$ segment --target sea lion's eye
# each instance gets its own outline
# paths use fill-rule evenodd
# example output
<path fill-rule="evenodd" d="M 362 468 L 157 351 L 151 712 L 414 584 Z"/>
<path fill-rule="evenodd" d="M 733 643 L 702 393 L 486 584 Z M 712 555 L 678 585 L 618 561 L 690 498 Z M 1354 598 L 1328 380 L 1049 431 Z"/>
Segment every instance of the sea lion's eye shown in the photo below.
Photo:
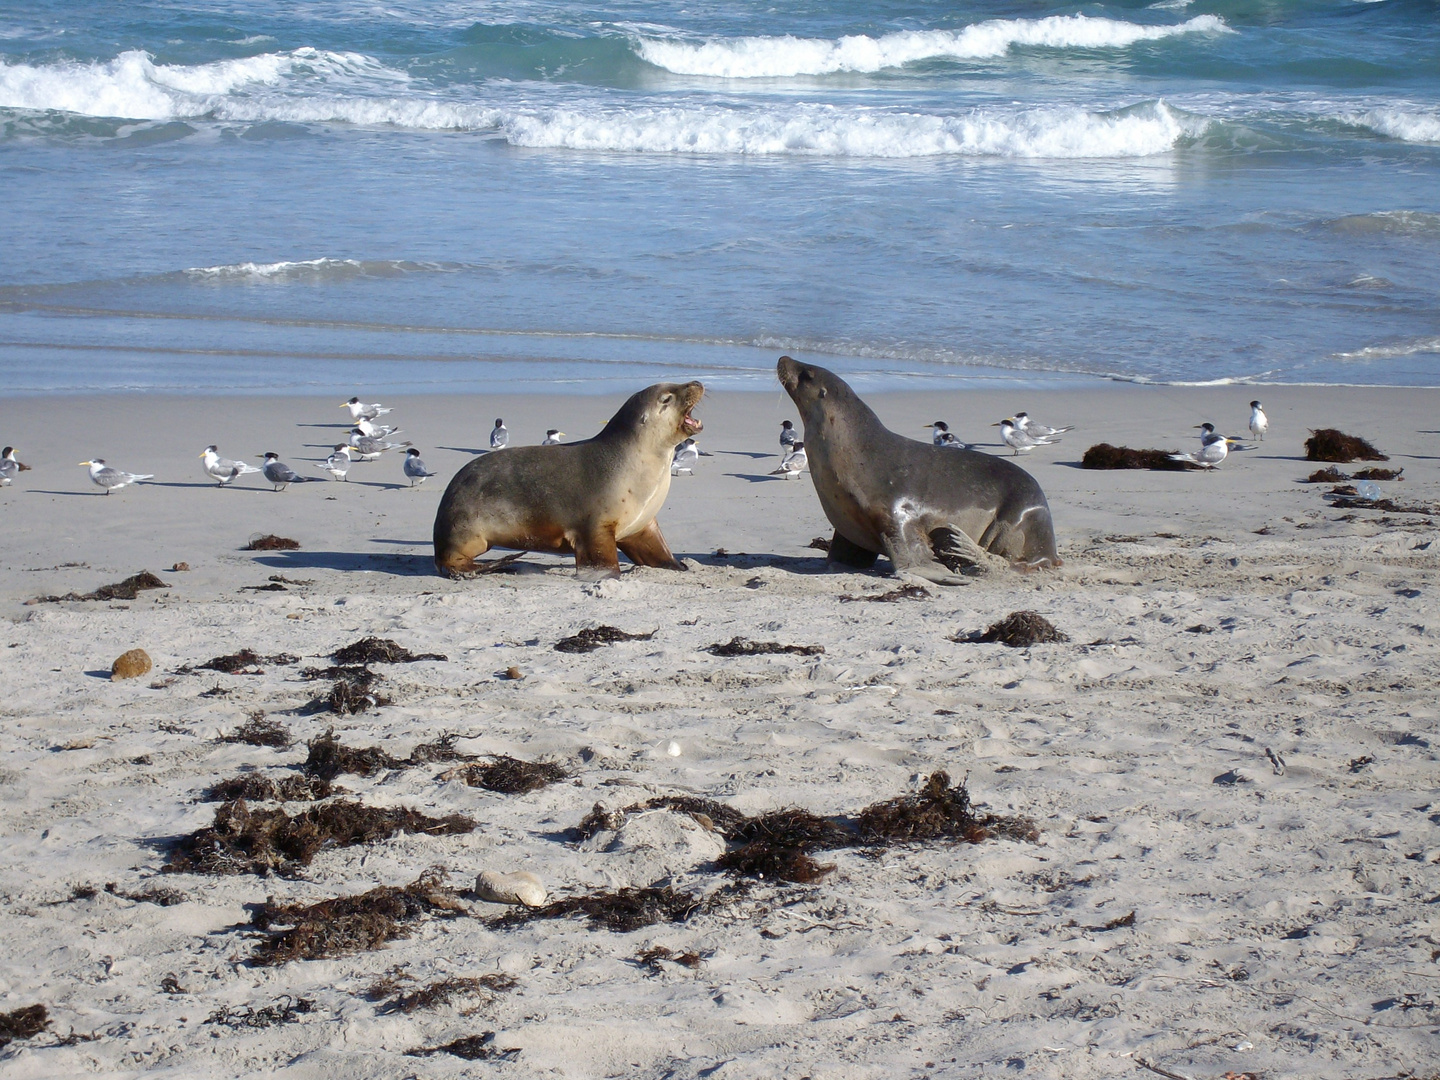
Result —
<path fill-rule="evenodd" d="M 668 404 L 673 400 L 672 395 L 666 394 L 660 399 L 662 404 Z"/>

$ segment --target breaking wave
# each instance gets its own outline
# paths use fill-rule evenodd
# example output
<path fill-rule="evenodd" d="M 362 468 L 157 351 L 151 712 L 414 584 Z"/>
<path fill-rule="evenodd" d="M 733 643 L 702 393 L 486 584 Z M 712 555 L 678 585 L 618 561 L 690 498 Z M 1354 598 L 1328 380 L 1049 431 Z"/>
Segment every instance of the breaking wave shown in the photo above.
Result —
<path fill-rule="evenodd" d="M 1077 15 L 1048 17 L 1036 20 L 990 20 L 956 31 L 942 30 L 899 32 L 873 38 L 857 35 L 831 40 L 784 37 L 751 37 L 695 43 L 667 39 L 642 38 L 636 42 L 636 50 L 645 61 L 677 74 L 726 78 L 776 78 L 844 72 L 869 73 L 926 60 L 966 60 L 999 58 L 1016 46 L 1062 49 L 1108 49 L 1187 34 L 1232 32 L 1218 16 L 1202 15 L 1177 25 L 1148 26 L 1110 19 Z"/>
<path fill-rule="evenodd" d="M 160 120 L 208 115 L 233 94 L 242 94 L 290 80 L 332 83 L 350 78 L 372 84 L 376 79 L 403 85 L 409 78 L 363 55 L 302 48 L 286 53 L 273 53 L 190 66 L 156 64 L 150 54 L 132 49 L 109 61 L 84 63 L 67 61 L 41 66 L 0 62 L 0 107 L 41 111 L 53 110 L 91 116 Z"/>
<path fill-rule="evenodd" d="M 1133 158 L 1169 152 L 1183 139 L 1199 136 L 1210 122 L 1181 114 L 1159 101 L 1112 112 L 1090 112 L 1075 108 L 981 109 L 955 116 L 873 111 L 825 106 L 798 106 L 782 110 L 744 111 L 712 107 L 631 109 L 600 112 L 565 110 L 509 116 L 499 125 L 508 140 L 519 146 L 601 151 L 749 155 L 794 155 L 897 159 L 948 155 L 1019 158 Z"/>
<path fill-rule="evenodd" d="M 1369 129 L 1383 136 L 1411 143 L 1440 143 L 1440 111 L 1394 106 L 1372 108 L 1362 113 L 1346 115 L 1343 119 L 1352 124 Z"/>

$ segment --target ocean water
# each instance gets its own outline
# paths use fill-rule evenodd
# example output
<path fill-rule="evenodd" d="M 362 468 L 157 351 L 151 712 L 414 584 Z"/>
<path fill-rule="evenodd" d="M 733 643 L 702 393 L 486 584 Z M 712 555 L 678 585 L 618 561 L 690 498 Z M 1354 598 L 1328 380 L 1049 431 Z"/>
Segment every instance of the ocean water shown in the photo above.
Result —
<path fill-rule="evenodd" d="M 144 389 L 330 392 L 612 390 L 681 375 L 736 388 L 773 388 L 773 360 L 783 351 L 835 367 L 868 388 L 1105 378 L 1149 381 L 1440 385 L 1440 7 L 1432 0 L 1187 0 L 1062 4 L 1041 0 L 626 1 L 597 8 L 578 0 L 221 0 L 217 2 L 8 0 L 0 4 L 0 395 Z"/>

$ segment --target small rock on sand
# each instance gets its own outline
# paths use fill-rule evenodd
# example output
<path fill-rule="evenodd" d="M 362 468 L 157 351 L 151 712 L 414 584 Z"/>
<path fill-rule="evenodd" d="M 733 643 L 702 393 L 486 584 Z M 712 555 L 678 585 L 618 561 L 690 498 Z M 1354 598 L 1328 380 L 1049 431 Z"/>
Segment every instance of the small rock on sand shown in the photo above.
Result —
<path fill-rule="evenodd" d="M 112 663 L 111 670 L 111 681 L 117 681 L 141 676 L 150 672 L 152 668 L 152 660 L 143 649 L 136 648 L 125 652 Z"/>
<path fill-rule="evenodd" d="M 475 891 L 481 899 L 495 903 L 518 904 L 530 907 L 537 907 L 544 904 L 547 896 L 546 891 L 540 881 L 535 875 L 525 871 L 510 873 L 488 870 L 480 873 L 477 878 Z"/>

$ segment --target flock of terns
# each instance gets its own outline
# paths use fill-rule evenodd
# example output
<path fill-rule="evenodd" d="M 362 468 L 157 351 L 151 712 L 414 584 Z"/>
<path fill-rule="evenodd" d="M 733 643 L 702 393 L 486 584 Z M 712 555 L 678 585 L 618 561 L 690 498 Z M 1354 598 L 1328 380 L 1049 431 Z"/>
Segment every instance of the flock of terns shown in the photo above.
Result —
<path fill-rule="evenodd" d="M 340 406 L 349 409 L 354 426 L 346 443 L 336 443 L 326 461 L 315 466 L 344 482 L 353 463 L 374 461 L 390 450 L 406 449 L 402 470 L 413 488 L 436 474 L 428 469 L 411 441 L 391 441 L 400 429 L 376 421 L 393 410 L 352 397 Z M 222 487 L 247 474 L 260 473 L 280 492 L 292 484 L 320 478 L 300 476 L 273 452 L 264 453 L 261 467 L 221 457 L 214 443 L 201 454 L 204 472 Z M 1054 443 L 1072 427 L 1051 428 L 1034 421 L 1023 411 L 990 426 L 999 427 L 1002 440 L 1017 456 Z M 1213 423 L 1199 424 L 1201 446 L 1197 451 L 1169 454 L 1170 458 L 1212 469 L 1221 464 L 1238 439 L 1217 433 Z M 782 421 L 779 441 L 782 451 L 780 466 L 771 474 L 797 480 L 808 465 L 804 444 L 790 420 Z M 107 494 L 155 475 L 126 472 L 97 458 L 79 463 L 89 469 L 90 480 Z M 691 475 L 702 452 L 692 437 L 675 446 L 671 466 L 672 475 Z M 7 446 L 0 457 L 0 487 L 9 486 L 28 466 L 18 461 L 14 448 Z M 928 425 L 935 447 L 972 449 L 950 430 L 946 422 L 937 420 Z M 1270 424 L 1258 400 L 1250 402 L 1249 429 L 1253 437 L 1262 442 Z M 488 438 L 492 452 L 509 446 L 509 432 L 501 418 L 497 418 Z M 559 445 L 566 436 L 563 430 L 549 429 L 541 445 Z"/>

